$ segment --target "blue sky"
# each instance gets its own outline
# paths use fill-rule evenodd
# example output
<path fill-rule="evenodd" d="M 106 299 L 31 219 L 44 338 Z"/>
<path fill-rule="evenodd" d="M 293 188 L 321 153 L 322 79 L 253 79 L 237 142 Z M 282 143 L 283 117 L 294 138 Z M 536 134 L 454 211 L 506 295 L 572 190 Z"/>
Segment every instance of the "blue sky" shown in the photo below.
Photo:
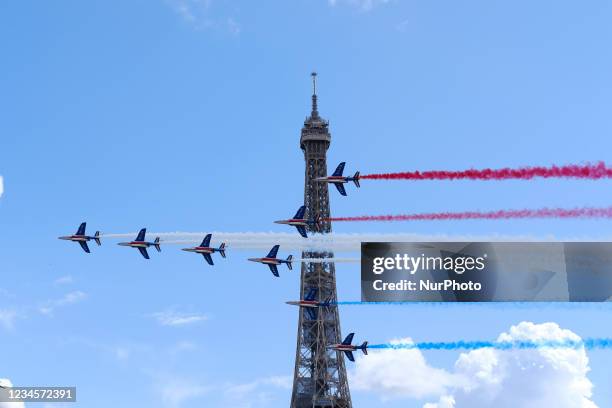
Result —
<path fill-rule="evenodd" d="M 244 259 L 260 252 L 235 251 L 211 269 L 199 258 L 169 246 L 146 262 L 136 252 L 107 241 L 89 255 L 55 237 L 73 232 L 81 221 L 108 233 L 136 231 L 145 225 L 152 231 L 288 231 L 270 221 L 292 215 L 303 197 L 303 160 L 298 133 L 310 107 L 310 71 L 320 72 L 320 114 L 329 119 L 333 139 L 328 158 L 331 166 L 342 160 L 363 172 L 561 164 L 601 160 L 611 162 L 612 106 L 611 4 L 602 2 L 336 0 L 261 1 L 199 0 L 63 1 L 50 2 L 8 1 L 0 3 L 0 111 L 0 170 L 6 189 L 0 201 L 0 301 L 1 375 L 20 385 L 77 385 L 80 407 L 287 406 L 293 367 L 297 311 L 283 302 L 298 297 L 299 273 L 282 270 L 280 280 Z M 345 198 L 331 191 L 332 213 L 342 215 L 535 207 L 609 206 L 612 197 L 611 182 L 545 180 L 528 182 L 368 182 Z M 359 338 L 376 342 L 409 337 L 419 341 L 492 339 L 522 321 L 553 322 L 585 338 L 610 336 L 610 307 L 472 308 L 457 307 L 342 307 L 342 331 L 356 331 Z M 609 238 L 610 220 L 515 220 L 504 222 L 488 221 L 334 225 L 335 232 L 403 232 L 457 235 L 524 235 L 590 239 Z M 600 407 L 612 406 L 611 354 L 603 350 L 589 353 L 594 402 Z M 339 299 L 356 301 L 360 295 L 357 265 L 337 265 Z M 384 400 L 387 407 L 418 407 L 437 398 L 411 395 Z M 451 372 L 458 353 L 425 353 L 428 364 Z M 354 406 L 369 406 L 381 400 L 379 392 L 353 388 Z M 168 324 L 186 318 L 190 323 Z"/>

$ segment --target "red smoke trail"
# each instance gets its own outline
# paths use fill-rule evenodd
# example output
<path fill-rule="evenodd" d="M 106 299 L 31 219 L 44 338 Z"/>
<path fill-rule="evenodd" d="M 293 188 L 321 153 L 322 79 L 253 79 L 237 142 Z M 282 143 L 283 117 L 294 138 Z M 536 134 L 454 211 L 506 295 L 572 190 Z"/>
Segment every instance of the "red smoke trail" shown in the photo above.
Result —
<path fill-rule="evenodd" d="M 518 179 L 528 180 L 535 178 L 568 178 L 591 179 L 593 180 L 605 178 L 612 178 L 612 168 L 607 166 L 603 161 L 596 164 L 574 165 L 543 167 L 533 167 L 490 169 L 484 169 L 480 170 L 472 169 L 461 171 L 428 171 L 422 172 L 418 171 L 394 173 L 368 174 L 360 176 L 361 179 L 408 180 L 455 180 L 460 179 L 483 180 L 495 180 Z"/>
<path fill-rule="evenodd" d="M 602 208 L 589 208 L 561 209 L 560 208 L 554 209 L 544 208 L 540 209 L 504 210 L 485 212 L 476 211 L 460 212 L 427 213 L 415 214 L 391 215 L 366 216 L 340 217 L 332 217 L 327 219 L 327 221 L 337 222 L 338 221 L 414 221 L 437 220 L 456 220 L 479 219 L 500 219 L 555 218 L 612 218 L 612 207 Z"/>

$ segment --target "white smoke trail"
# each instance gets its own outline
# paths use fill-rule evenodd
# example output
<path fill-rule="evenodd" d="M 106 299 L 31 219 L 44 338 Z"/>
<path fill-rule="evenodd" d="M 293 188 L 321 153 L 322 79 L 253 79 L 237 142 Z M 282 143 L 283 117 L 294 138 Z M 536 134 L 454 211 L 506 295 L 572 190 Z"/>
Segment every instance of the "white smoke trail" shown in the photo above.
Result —
<path fill-rule="evenodd" d="M 456 235 L 452 236 L 440 234 L 436 235 L 401 233 L 345 233 L 311 234 L 308 238 L 304 238 L 296 233 L 258 232 L 212 232 L 214 246 L 224 241 L 228 248 L 240 250 L 268 250 L 274 245 L 279 244 L 283 250 L 307 251 L 312 250 L 324 250 L 340 252 L 360 252 L 361 242 L 557 242 L 580 241 L 610 241 L 609 236 L 603 239 L 590 237 L 560 239 L 550 235 L 537 237 L 524 235 L 507 236 L 501 235 L 478 236 L 474 235 Z M 192 245 L 199 244 L 206 234 L 205 232 L 149 232 L 148 237 L 160 237 L 163 244 Z M 138 233 L 101 234 L 102 238 L 111 238 L 133 239 Z"/>
<path fill-rule="evenodd" d="M 299 261 L 305 263 L 357 263 L 361 262 L 361 258 L 302 258 L 297 261 Z"/>

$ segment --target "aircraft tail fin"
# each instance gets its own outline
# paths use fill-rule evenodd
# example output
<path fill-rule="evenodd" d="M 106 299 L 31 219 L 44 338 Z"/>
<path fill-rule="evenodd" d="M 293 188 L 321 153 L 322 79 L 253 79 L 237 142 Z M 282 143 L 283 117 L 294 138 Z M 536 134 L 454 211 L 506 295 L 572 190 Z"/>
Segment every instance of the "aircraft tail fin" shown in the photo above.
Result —
<path fill-rule="evenodd" d="M 222 257 L 224 258 L 226 257 L 225 248 L 225 243 L 221 243 L 219 248 L 219 252 Z"/>
<path fill-rule="evenodd" d="M 359 177 L 360 179 L 360 173 L 358 170 L 354 175 L 353 177 L 353 181 L 357 188 L 361 187 L 360 186 Z"/>
<path fill-rule="evenodd" d="M 290 269 L 288 270 L 292 270 L 293 255 L 289 255 L 286 260 L 288 268 Z"/>
<path fill-rule="evenodd" d="M 367 349 L 368 343 L 367 341 L 364 341 L 360 347 L 360 348 L 362 351 L 364 355 L 368 355 Z"/>
<path fill-rule="evenodd" d="M 159 237 L 156 237 L 154 241 L 154 245 L 158 252 L 161 252 L 160 239 Z"/>
<path fill-rule="evenodd" d="M 94 240 L 97 244 L 99 246 L 101 245 L 100 236 L 100 231 L 96 231 L 94 235 Z"/>

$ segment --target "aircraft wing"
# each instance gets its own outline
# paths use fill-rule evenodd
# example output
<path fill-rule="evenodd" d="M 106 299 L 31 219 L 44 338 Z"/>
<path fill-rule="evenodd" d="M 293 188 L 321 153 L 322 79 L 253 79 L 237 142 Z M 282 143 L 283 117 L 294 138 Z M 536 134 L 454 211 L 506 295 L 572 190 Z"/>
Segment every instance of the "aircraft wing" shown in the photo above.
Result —
<path fill-rule="evenodd" d="M 267 256 L 267 258 L 276 258 L 280 245 L 274 245 L 272 249 L 270 251 Z"/>
<path fill-rule="evenodd" d="M 82 223 L 81 223 L 76 233 L 76 235 L 85 235 L 86 223 L 84 222 Z"/>
<path fill-rule="evenodd" d="M 345 351 L 344 350 L 345 354 L 350 361 L 353 362 L 355 361 L 354 358 L 352 351 Z"/>
<path fill-rule="evenodd" d="M 271 271 L 274 275 L 274 276 L 279 277 L 279 273 L 276 265 L 268 264 L 269 267 Z"/>
<path fill-rule="evenodd" d="M 302 237 L 307 238 L 307 234 L 306 229 L 304 226 L 300 225 L 296 226 L 296 227 L 299 233 Z"/>
<path fill-rule="evenodd" d="M 146 248 L 140 247 L 138 247 L 139 250 L 142 255 L 145 259 L 150 259 Z"/>
<path fill-rule="evenodd" d="M 204 239 L 202 243 L 202 246 L 205 247 L 209 247 L 210 245 L 212 234 L 207 234 Z"/>
<path fill-rule="evenodd" d="M 205 253 L 202 254 L 205 259 L 209 265 L 214 265 L 213 258 L 212 260 L 211 254 Z"/>
<path fill-rule="evenodd" d="M 143 241 L 145 240 L 146 228 L 144 228 L 140 230 L 136 238 L 136 241 Z"/>
<path fill-rule="evenodd" d="M 347 196 L 347 194 L 343 183 L 334 183 L 335 186 L 341 195 L 346 196 Z"/>
<path fill-rule="evenodd" d="M 297 211 L 293 218 L 296 219 L 301 219 L 303 218 L 305 214 L 305 210 L 306 208 L 305 206 L 301 206 Z"/>
<path fill-rule="evenodd" d="M 333 174 L 333 176 L 342 176 L 345 165 L 345 162 L 341 162 L 336 169 Z"/>
<path fill-rule="evenodd" d="M 317 288 L 311 288 L 307 293 L 304 298 L 304 300 L 308 300 L 310 301 L 315 300 L 316 295 L 317 291 Z"/>
<path fill-rule="evenodd" d="M 88 246 L 87 242 L 83 241 L 79 241 L 80 246 L 81 246 L 86 253 L 90 253 L 90 250 Z"/>
<path fill-rule="evenodd" d="M 342 343 L 344 345 L 350 345 L 352 342 L 354 335 L 354 333 L 350 333 L 345 339 Z"/>

